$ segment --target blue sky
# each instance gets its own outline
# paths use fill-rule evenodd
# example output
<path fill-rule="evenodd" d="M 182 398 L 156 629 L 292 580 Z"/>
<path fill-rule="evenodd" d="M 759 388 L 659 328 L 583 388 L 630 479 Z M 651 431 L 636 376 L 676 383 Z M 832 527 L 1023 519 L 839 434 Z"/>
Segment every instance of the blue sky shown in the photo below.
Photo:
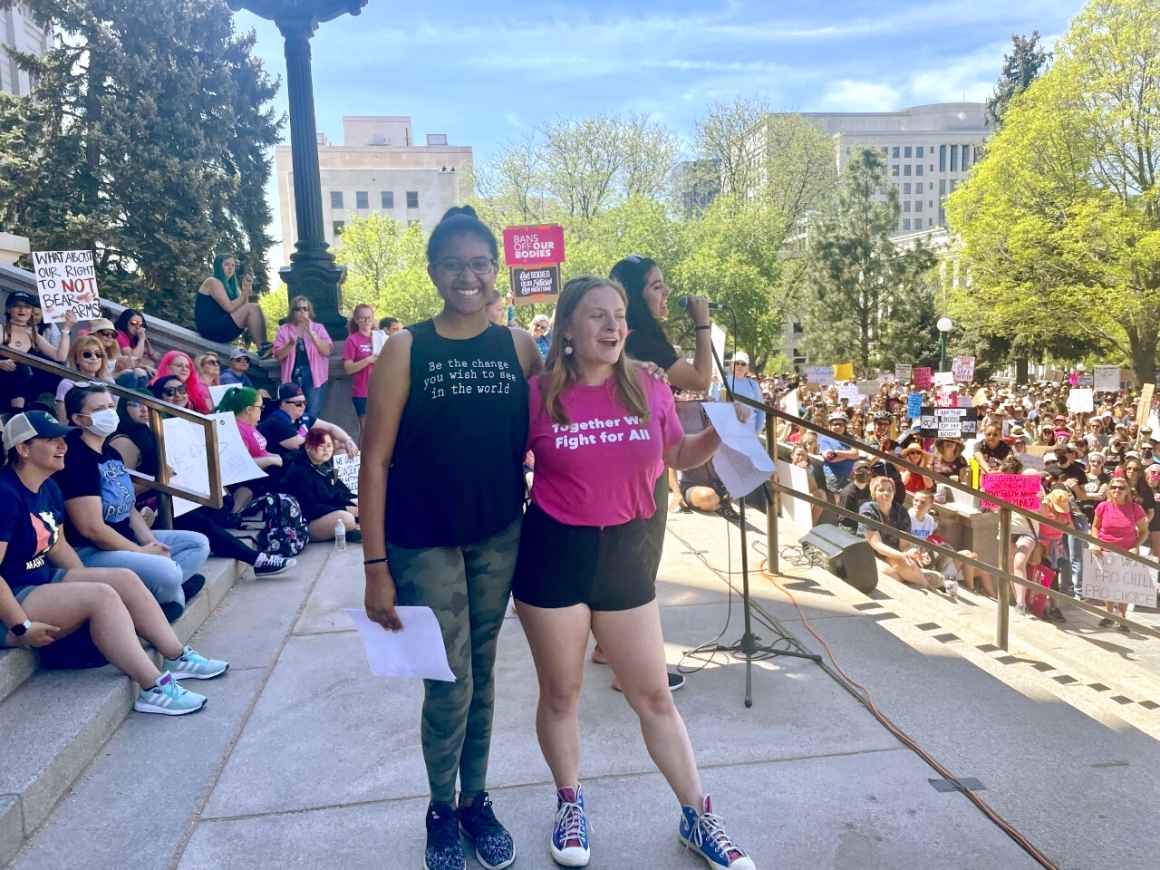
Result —
<path fill-rule="evenodd" d="M 739 95 L 762 95 L 776 111 L 885 110 L 931 102 L 984 99 L 991 90 L 1011 34 L 1039 30 L 1052 44 L 1083 5 L 1082 0 L 751 0 L 686 0 L 665 4 L 604 0 L 576 3 L 440 0 L 409 4 L 391 0 L 371 0 L 361 15 L 323 24 L 313 41 L 315 94 L 319 129 L 339 143 L 343 114 L 411 115 L 418 142 L 428 132 L 447 132 L 451 144 L 473 145 L 477 162 L 488 159 L 501 145 L 554 117 L 625 111 L 648 113 L 690 141 L 694 122 L 712 101 Z M 273 25 L 243 11 L 236 16 L 239 27 L 258 31 L 257 51 L 272 73 L 284 77 L 283 42 Z"/>

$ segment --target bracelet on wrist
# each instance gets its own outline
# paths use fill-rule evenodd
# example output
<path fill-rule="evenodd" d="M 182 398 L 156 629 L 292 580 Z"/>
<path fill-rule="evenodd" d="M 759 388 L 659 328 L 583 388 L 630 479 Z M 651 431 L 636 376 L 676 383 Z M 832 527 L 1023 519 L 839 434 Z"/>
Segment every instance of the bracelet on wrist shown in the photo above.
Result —
<path fill-rule="evenodd" d="M 388 562 L 388 558 L 386 557 L 364 560 L 364 566 L 369 566 L 377 564 L 384 564 Z"/>
<path fill-rule="evenodd" d="M 711 330 L 711 325 L 706 324 L 704 325 L 695 325 L 695 331 L 704 331 Z"/>

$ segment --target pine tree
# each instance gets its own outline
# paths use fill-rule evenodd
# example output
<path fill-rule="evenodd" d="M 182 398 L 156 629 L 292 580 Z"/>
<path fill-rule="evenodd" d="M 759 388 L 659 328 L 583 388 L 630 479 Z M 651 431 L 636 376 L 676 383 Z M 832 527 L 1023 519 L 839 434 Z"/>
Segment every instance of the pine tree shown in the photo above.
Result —
<path fill-rule="evenodd" d="M 992 96 L 987 100 L 987 118 L 995 127 L 999 126 L 1009 103 L 1018 94 L 1026 90 L 1045 69 L 1051 60 L 1051 54 L 1044 51 L 1040 45 L 1040 33 L 1036 31 L 1029 37 L 1012 35 L 1012 52 L 1005 55 L 1003 69 Z"/>
<path fill-rule="evenodd" d="M 36 85 L 30 98 L 0 101 L 0 139 L 19 154 L 0 158 L 0 223 L 31 238 L 35 250 L 89 248 L 96 250 L 102 295 L 185 324 L 191 323 L 194 294 L 216 251 L 234 252 L 255 272 L 259 289 L 267 284 L 265 257 L 272 243 L 266 230 L 272 214 L 264 191 L 271 172 L 270 146 L 277 142 L 282 121 L 270 107 L 278 86 L 252 55 L 254 35 L 238 35 L 224 0 L 22 0 L 28 12 L 54 29 L 57 44 L 42 58 L 19 56 L 18 63 L 35 74 Z M 15 0 L 0 0 L 1 9 Z"/>

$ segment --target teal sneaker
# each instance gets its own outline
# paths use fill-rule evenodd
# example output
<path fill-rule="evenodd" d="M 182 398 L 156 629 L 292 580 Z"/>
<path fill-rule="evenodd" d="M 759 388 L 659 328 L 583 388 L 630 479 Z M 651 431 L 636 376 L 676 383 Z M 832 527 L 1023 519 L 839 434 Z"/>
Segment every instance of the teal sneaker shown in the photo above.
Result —
<path fill-rule="evenodd" d="M 198 712 L 205 706 L 207 700 L 204 696 L 184 689 L 170 673 L 164 673 L 153 687 L 141 690 L 134 704 L 134 710 L 144 713 L 152 713 L 170 716 L 178 716 Z"/>
<path fill-rule="evenodd" d="M 209 680 L 224 674 L 229 669 L 229 663 L 224 661 L 207 659 L 189 646 L 185 646 L 180 657 L 174 660 L 164 659 L 162 670 L 169 673 L 177 680 L 188 679 Z"/>

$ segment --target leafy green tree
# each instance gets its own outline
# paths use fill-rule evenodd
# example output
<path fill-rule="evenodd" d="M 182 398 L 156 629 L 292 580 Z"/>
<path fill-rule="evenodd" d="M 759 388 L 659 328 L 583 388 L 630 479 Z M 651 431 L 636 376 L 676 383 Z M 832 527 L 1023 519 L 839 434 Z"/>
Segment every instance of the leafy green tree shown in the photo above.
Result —
<path fill-rule="evenodd" d="M 950 227 L 962 237 L 971 283 L 953 298 L 959 317 L 985 334 L 1017 336 L 1024 348 L 1048 349 L 1065 338 L 1072 340 L 1064 358 L 1075 359 L 1095 344 L 1114 360 L 1128 359 L 1140 383 L 1155 379 L 1160 326 L 1155 313 L 1160 302 L 1160 212 L 1155 177 L 1160 151 L 1154 132 L 1160 122 L 1160 7 L 1150 0 L 1094 0 L 1078 15 L 1057 50 L 1055 66 L 1012 102 L 984 160 L 948 201 Z"/>
<path fill-rule="evenodd" d="M 1005 55 L 1001 74 L 992 95 L 987 101 L 987 119 L 997 127 L 1001 124 L 1004 113 L 1013 98 L 1027 89 L 1032 83 L 1046 68 L 1052 56 L 1040 46 L 1040 32 L 1036 31 L 1029 37 L 1012 35 L 1012 51 Z"/>
<path fill-rule="evenodd" d="M 442 303 L 427 273 L 425 253 L 426 237 L 418 224 L 404 225 L 390 216 L 373 214 L 366 217 L 356 217 L 346 225 L 339 237 L 335 253 L 337 261 L 347 267 L 348 273 L 343 289 L 344 302 L 351 307 L 364 302 L 373 305 L 378 317 L 394 316 L 406 324 L 418 322 L 434 315 L 441 309 Z"/>
<path fill-rule="evenodd" d="M 59 38 L 45 57 L 17 56 L 20 66 L 35 74 L 36 86 L 30 98 L 0 100 L 0 135 L 6 143 L 0 164 L 0 223 L 31 238 L 35 249 L 94 248 L 103 294 L 179 322 L 190 323 L 195 290 L 216 251 L 233 251 L 256 272 L 258 288 L 266 286 L 265 260 L 271 241 L 266 232 L 271 213 L 264 193 L 271 169 L 270 146 L 277 141 L 281 122 L 270 106 L 277 88 L 252 53 L 254 35 L 239 35 L 223 0 L 154 0 L 148 3 L 126 3 L 121 0 L 23 0 L 24 7 L 37 19 L 50 24 Z M 9 142 L 19 147 L 19 156 L 7 152 Z M 0 8 L 11 7 L 16 0 L 0 0 Z"/>
<path fill-rule="evenodd" d="M 835 204 L 810 228 L 804 283 L 807 327 L 806 346 L 812 358 L 834 362 L 853 360 L 860 371 L 912 360 L 917 350 L 908 336 L 922 329 L 931 312 L 924 300 L 930 295 L 927 274 L 935 264 L 934 255 L 921 243 L 911 250 L 899 250 L 891 239 L 900 214 L 896 189 L 887 181 L 884 162 L 876 151 L 864 150 L 848 164 Z"/>

